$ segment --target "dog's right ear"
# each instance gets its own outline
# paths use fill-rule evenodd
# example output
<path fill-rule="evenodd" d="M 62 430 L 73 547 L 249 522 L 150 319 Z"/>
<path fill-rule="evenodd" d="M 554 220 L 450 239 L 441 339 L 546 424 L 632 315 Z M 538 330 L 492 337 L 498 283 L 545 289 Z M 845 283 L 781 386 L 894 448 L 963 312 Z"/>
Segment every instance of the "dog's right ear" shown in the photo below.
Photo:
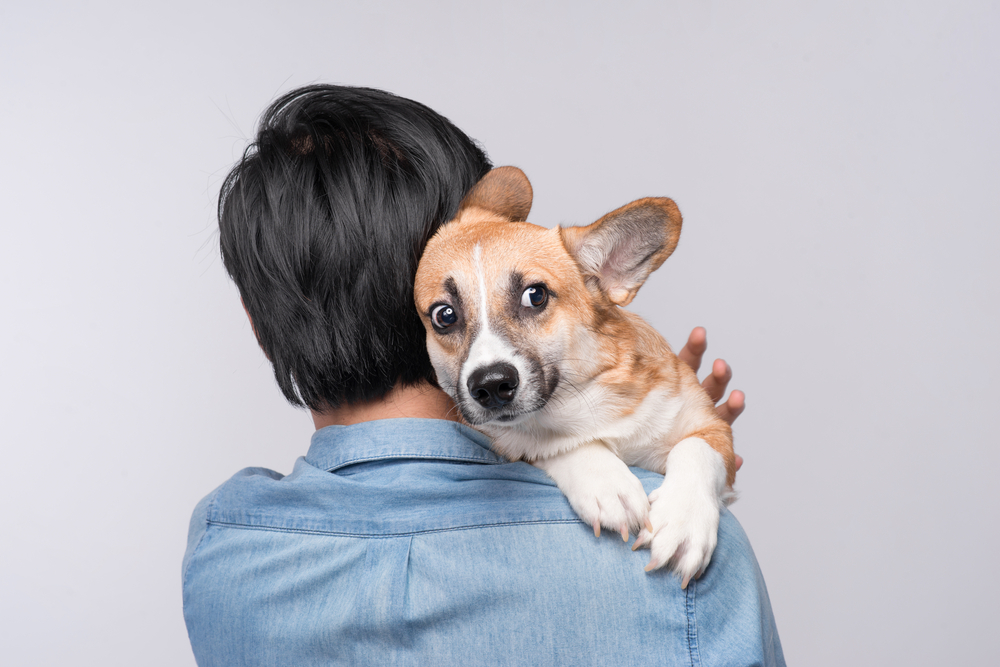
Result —
<path fill-rule="evenodd" d="M 493 215 L 502 217 L 509 221 L 525 221 L 531 208 L 533 193 L 529 180 L 519 168 L 511 166 L 502 166 L 491 170 L 467 193 L 460 205 L 456 219 L 460 220 L 465 216 L 474 214 L 474 209 L 480 209 Z"/>
<path fill-rule="evenodd" d="M 560 228 L 563 244 L 587 276 L 596 280 L 601 290 L 613 304 L 623 306 L 629 303 L 652 271 L 656 270 L 676 248 L 681 231 L 682 217 L 676 204 L 670 198 L 646 198 L 635 201 L 609 213 L 596 222 L 586 227 Z"/>

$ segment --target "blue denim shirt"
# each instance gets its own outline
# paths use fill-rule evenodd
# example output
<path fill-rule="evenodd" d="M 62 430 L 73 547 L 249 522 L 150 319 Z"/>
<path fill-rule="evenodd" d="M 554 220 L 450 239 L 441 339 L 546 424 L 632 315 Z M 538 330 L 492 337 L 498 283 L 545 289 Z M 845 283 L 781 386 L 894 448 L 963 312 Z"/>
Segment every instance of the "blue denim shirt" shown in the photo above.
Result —
<path fill-rule="evenodd" d="M 666 571 L 644 573 L 649 551 L 634 552 L 612 532 L 595 539 L 545 473 L 524 462 L 508 462 L 490 450 L 488 438 L 471 429 L 448 421 L 400 419 L 321 429 L 315 433 L 308 453 L 287 477 L 261 467 L 244 469 L 204 499 L 194 511 L 183 569 L 184 614 L 198 665 L 716 665 L 784 665 L 783 658 L 764 582 L 744 532 L 729 511 L 722 512 L 718 547 L 706 574 L 683 591 L 678 580 Z M 661 475 L 633 468 L 649 492 L 662 482 Z"/>

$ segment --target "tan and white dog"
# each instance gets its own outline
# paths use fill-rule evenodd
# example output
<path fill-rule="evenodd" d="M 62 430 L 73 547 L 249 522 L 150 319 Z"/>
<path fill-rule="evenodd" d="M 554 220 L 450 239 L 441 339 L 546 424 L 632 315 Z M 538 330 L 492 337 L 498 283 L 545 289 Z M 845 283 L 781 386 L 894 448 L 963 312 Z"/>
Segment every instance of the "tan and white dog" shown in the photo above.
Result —
<path fill-rule="evenodd" d="M 652 556 L 646 571 L 668 565 L 682 577 L 682 587 L 706 568 L 716 545 L 720 506 L 732 498 L 735 467 L 730 426 L 719 417 L 693 371 L 673 354 L 667 342 L 641 318 L 620 308 L 630 302 L 646 279 L 676 249 L 682 218 L 674 202 L 666 198 L 642 198 L 610 213 L 586 227 L 548 229 L 524 222 L 531 206 L 532 188 L 521 170 L 503 166 L 490 172 L 465 198 L 455 219 L 441 227 L 426 247 L 415 280 L 415 301 L 426 326 L 428 350 L 441 387 L 453 398 L 466 422 L 493 438 L 493 449 L 511 460 L 525 460 L 544 470 L 565 494 L 577 514 L 599 534 L 600 525 L 619 532 L 626 541 L 631 530 L 638 534 L 634 548 L 649 544 Z M 647 496 L 628 464 L 665 474 L 664 484 Z"/>

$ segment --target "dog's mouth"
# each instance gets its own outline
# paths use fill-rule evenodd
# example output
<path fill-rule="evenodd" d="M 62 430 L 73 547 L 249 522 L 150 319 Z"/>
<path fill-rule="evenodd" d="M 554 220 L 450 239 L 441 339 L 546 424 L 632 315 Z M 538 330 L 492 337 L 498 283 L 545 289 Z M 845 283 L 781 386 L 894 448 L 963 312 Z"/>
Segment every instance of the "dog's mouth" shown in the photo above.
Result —
<path fill-rule="evenodd" d="M 501 424 L 505 426 L 513 425 L 532 414 L 544 409 L 547 401 L 539 396 L 532 404 L 525 406 L 519 406 L 509 405 L 497 408 L 482 408 L 465 404 L 460 406 L 463 417 L 471 426 L 483 426 L 491 424 Z"/>

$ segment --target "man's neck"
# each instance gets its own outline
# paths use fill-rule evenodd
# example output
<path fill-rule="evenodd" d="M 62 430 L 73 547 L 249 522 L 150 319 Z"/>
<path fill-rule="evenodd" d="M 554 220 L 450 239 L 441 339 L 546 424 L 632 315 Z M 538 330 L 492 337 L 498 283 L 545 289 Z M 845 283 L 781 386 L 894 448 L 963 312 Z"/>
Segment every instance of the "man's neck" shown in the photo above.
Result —
<path fill-rule="evenodd" d="M 398 418 L 416 418 L 437 419 L 459 421 L 457 408 L 451 398 L 441 390 L 425 382 L 411 386 L 398 385 L 382 399 L 368 402 L 346 403 L 337 408 L 332 408 L 321 412 L 312 411 L 313 420 L 317 430 L 330 425 L 349 425 L 376 420 Z"/>

